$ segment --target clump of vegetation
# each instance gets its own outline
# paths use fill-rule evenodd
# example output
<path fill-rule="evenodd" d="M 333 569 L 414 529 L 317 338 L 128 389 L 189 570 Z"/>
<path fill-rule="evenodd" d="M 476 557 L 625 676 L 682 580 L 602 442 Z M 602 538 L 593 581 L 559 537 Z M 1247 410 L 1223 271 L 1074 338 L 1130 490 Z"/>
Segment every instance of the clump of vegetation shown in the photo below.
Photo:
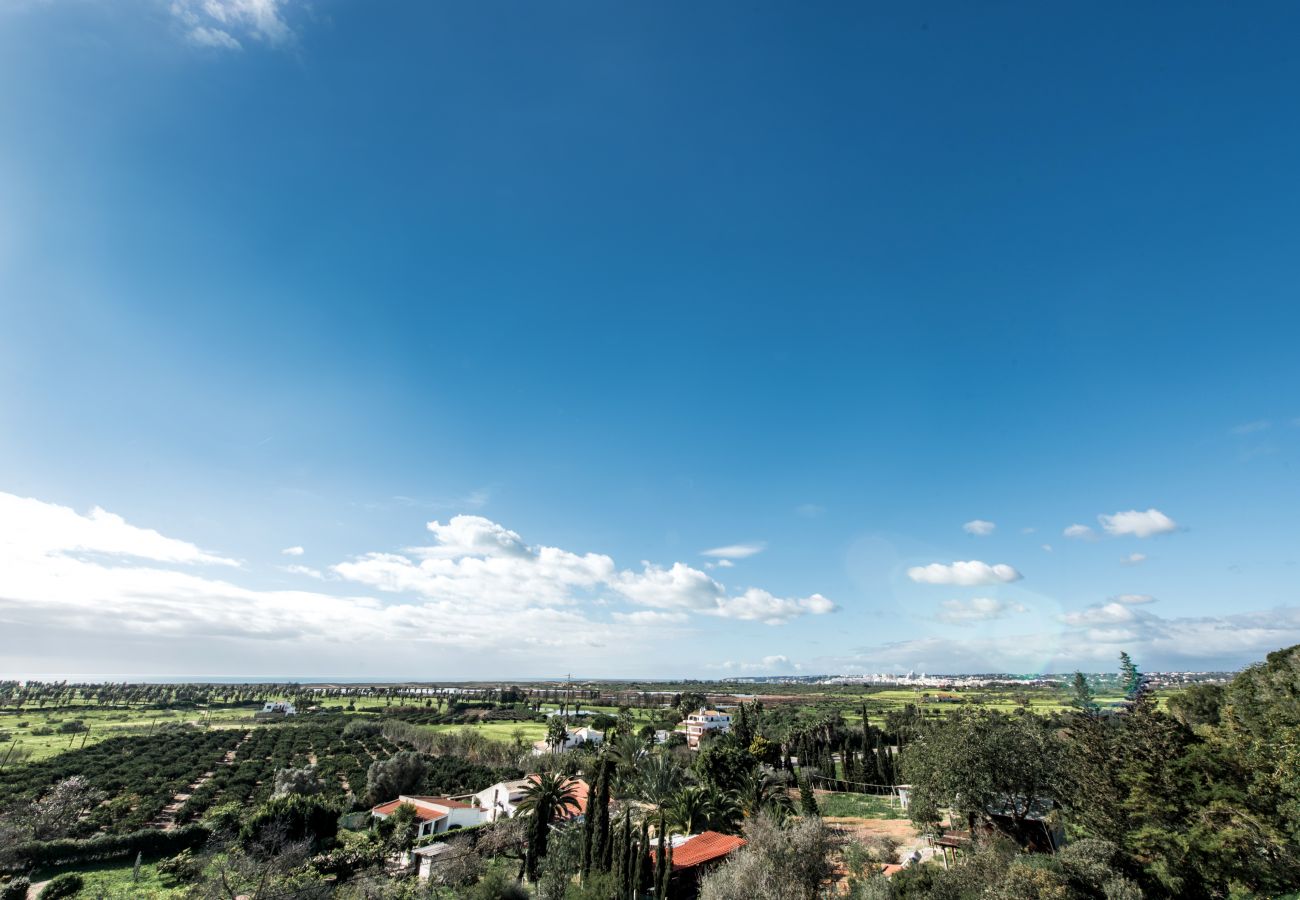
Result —
<path fill-rule="evenodd" d="M 81 891 L 84 885 L 84 878 L 78 873 L 65 873 L 56 876 L 48 882 L 38 895 L 38 900 L 58 900 L 74 896 Z"/>

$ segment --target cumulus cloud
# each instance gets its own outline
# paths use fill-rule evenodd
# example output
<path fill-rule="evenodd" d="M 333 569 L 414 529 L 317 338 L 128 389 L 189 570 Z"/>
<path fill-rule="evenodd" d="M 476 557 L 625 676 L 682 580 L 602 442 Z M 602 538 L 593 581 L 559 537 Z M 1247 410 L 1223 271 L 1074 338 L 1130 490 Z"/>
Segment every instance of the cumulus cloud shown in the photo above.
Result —
<path fill-rule="evenodd" d="M 835 609 L 821 594 L 786 599 L 754 587 L 734 594 L 706 574 L 681 563 L 666 567 L 645 563 L 640 570 L 619 570 L 608 556 L 526 544 L 516 532 L 475 516 L 430 523 L 433 544 L 403 553 L 368 553 L 321 571 L 292 563 L 283 569 L 320 581 L 322 590 L 255 589 L 211 575 L 213 568 L 234 570 L 237 561 L 133 524 L 97 508 L 84 515 L 68 508 L 0 493 L 0 653 L 14 657 L 23 633 L 58 635 L 61 647 L 81 635 L 112 636 L 100 645 L 104 658 L 128 641 L 143 646 L 200 648 L 227 660 L 261 652 L 253 648 L 274 643 L 266 658 L 311 647 L 355 661 L 357 645 L 384 646 L 384 661 L 405 650 L 416 660 L 418 645 L 435 644 L 451 655 L 509 654 L 545 663 L 601 648 L 616 668 L 637 663 L 622 656 L 647 626 L 678 626 L 699 615 L 778 623 Z M 609 608 L 614 602 L 649 608 L 629 611 Z"/>
<path fill-rule="evenodd" d="M 1053 545 L 1045 543 L 1041 545 L 1041 549 L 1046 552 L 1053 552 Z"/>
<path fill-rule="evenodd" d="M 1068 538 L 1079 539 L 1092 539 L 1095 535 L 1094 531 L 1088 526 L 1076 523 L 1066 527 L 1063 531 L 1063 535 Z"/>
<path fill-rule="evenodd" d="M 275 46 L 285 44 L 292 40 L 293 33 L 285 18 L 286 0 L 174 0 L 170 5 L 170 12 L 184 30 L 187 40 L 199 46 L 221 49 L 238 50 L 243 48 L 239 36 Z"/>
<path fill-rule="evenodd" d="M 978 519 L 974 519 L 963 524 L 962 528 L 967 533 L 978 536 L 987 536 L 993 534 L 996 529 L 996 524 L 990 521 Z"/>
<path fill-rule="evenodd" d="M 930 584 L 971 586 L 1014 582 L 1024 577 L 1012 566 L 1005 564 L 991 565 L 981 561 L 957 561 L 950 564 L 933 563 L 926 566 L 911 567 L 907 571 L 908 577 L 915 582 Z"/>
<path fill-rule="evenodd" d="M 1139 552 L 1134 552 L 1127 555 L 1121 559 L 1121 562 L 1126 565 L 1139 565 L 1147 560 L 1147 555 Z"/>
<path fill-rule="evenodd" d="M 702 551 L 700 555 L 733 559 L 744 559 L 761 553 L 767 545 L 762 542 L 753 542 L 728 545 Z"/>
<path fill-rule="evenodd" d="M 1152 508 L 1145 511 L 1132 510 L 1120 512 L 1110 515 L 1099 515 L 1098 518 L 1106 532 L 1113 536 L 1131 536 L 1142 538 L 1175 531 L 1178 527 L 1174 521 L 1159 510 Z"/>
<path fill-rule="evenodd" d="M 943 603 L 936 617 L 939 621 L 951 624 L 961 624 L 999 619 L 1015 613 L 1022 613 L 1027 611 L 1025 607 L 1019 603 L 993 598 L 975 598 L 968 600 L 952 599 Z"/>
<path fill-rule="evenodd" d="M 303 555 L 305 551 L 302 546 L 294 546 L 285 548 L 281 551 L 282 555 L 298 557 Z"/>
<path fill-rule="evenodd" d="M 165 537 L 155 530 L 131 526 L 122 518 L 95 506 L 84 516 L 69 508 L 0 492 L 0 555 L 29 558 L 92 554 L 176 564 L 238 566 L 238 561 L 202 550 L 192 543 Z"/>

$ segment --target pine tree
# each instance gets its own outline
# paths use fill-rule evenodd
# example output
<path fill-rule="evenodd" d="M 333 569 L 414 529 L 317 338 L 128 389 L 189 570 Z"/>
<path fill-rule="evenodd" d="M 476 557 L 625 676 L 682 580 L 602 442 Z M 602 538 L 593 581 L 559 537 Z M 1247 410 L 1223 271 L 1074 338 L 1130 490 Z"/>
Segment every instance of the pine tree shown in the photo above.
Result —
<path fill-rule="evenodd" d="M 1097 705 L 1093 693 L 1085 675 L 1080 671 L 1076 671 L 1073 678 L 1072 688 L 1073 692 L 1073 705 L 1084 711 L 1091 711 L 1096 709 Z"/>

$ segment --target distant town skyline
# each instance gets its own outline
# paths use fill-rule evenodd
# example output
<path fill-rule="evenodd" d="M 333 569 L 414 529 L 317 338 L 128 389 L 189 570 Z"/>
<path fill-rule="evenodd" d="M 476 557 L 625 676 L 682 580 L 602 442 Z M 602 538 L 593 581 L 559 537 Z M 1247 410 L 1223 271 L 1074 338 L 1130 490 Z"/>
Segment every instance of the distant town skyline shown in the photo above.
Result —
<path fill-rule="evenodd" d="M 1297 241 L 1300 63 L 1289 44 L 1300 18 L 1294 6 L 1142 8 L 729 4 L 393 5 L 287 0 L 56 0 L 0 8 L 0 657 L 10 673 L 195 673 L 421 680 L 825 674 L 1109 671 L 1123 649 L 1145 670 L 1232 670 L 1300 640 L 1300 315 Z"/>

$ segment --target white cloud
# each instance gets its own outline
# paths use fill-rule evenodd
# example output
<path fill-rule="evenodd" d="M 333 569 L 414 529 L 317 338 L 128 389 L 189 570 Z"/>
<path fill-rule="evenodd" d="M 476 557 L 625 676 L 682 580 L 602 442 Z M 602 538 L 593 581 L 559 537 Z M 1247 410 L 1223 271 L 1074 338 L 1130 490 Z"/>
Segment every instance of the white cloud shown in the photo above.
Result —
<path fill-rule="evenodd" d="M 980 561 L 956 561 L 949 565 L 934 563 L 924 566 L 912 567 L 907 570 L 908 577 L 915 582 L 931 584 L 970 586 L 1014 582 L 1024 577 L 1014 568 L 1006 564 L 991 565 Z"/>
<path fill-rule="evenodd" d="M 1136 613 L 1127 605 L 1119 602 L 1112 601 L 1104 604 L 1095 605 L 1080 611 L 1067 613 L 1062 616 L 1062 621 L 1069 625 L 1076 626 L 1110 625 L 1134 621 Z"/>
<path fill-rule="evenodd" d="M 1121 559 L 1121 562 L 1126 565 L 1138 565 L 1144 562 L 1148 559 L 1147 555 L 1139 552 L 1134 552 L 1127 555 Z"/>
<path fill-rule="evenodd" d="M 974 598 L 970 600 L 960 600 L 956 599 L 943 602 L 936 617 L 939 621 L 951 624 L 961 624 L 999 619 L 1015 613 L 1023 613 L 1027 611 L 1025 607 L 1019 603 L 993 598 Z"/>
<path fill-rule="evenodd" d="M 818 593 L 805 598 L 779 598 L 762 589 L 750 588 L 738 596 L 720 599 L 712 614 L 727 618 L 761 621 L 770 625 L 782 624 L 805 614 L 820 615 L 832 612 L 836 609 L 834 603 Z"/>
<path fill-rule="evenodd" d="M 731 560 L 723 558 L 712 564 L 710 564 L 720 568 L 732 568 L 736 565 Z"/>
<path fill-rule="evenodd" d="M 1095 535 L 1094 531 L 1088 526 L 1076 523 L 1066 527 L 1063 531 L 1063 535 L 1068 538 L 1079 539 L 1092 539 Z"/>
<path fill-rule="evenodd" d="M 239 50 L 242 46 L 236 34 L 275 46 L 284 45 L 292 40 L 293 33 L 284 16 L 287 0 L 174 0 L 170 5 L 170 12 L 185 31 L 186 38 L 196 45 L 224 49 Z"/>
<path fill-rule="evenodd" d="M 82 642 L 126 671 L 140 671 L 124 646 L 171 654 L 184 665 L 237 665 L 239 660 L 261 654 L 269 667 L 297 654 L 301 665 L 315 666 L 328 659 L 381 674 L 395 674 L 387 665 L 404 653 L 409 665 L 421 665 L 420 645 L 437 645 L 445 672 L 455 658 L 486 675 L 500 674 L 498 659 L 535 660 L 515 665 L 545 666 L 578 653 L 591 664 L 601 651 L 608 671 L 627 670 L 646 661 L 626 655 L 646 626 L 681 625 L 694 614 L 778 623 L 800 616 L 829 613 L 835 606 L 818 593 L 805 598 L 780 598 L 754 587 L 734 595 L 707 575 L 681 563 L 665 568 L 645 563 L 641 571 L 619 570 L 608 556 L 527 545 L 512 531 L 476 517 L 429 525 L 436 543 L 410 555 L 371 552 L 323 571 L 291 563 L 283 568 L 337 589 L 347 582 L 390 596 L 387 600 L 315 590 L 254 589 L 206 574 L 209 566 L 236 567 L 236 561 L 135 525 L 97 508 L 85 516 L 60 506 L 0 493 L 0 657 L 17 660 L 28 645 L 22 635 L 45 635 L 44 644 L 63 648 Z M 654 609 L 627 611 L 607 608 L 611 599 Z"/>
<path fill-rule="evenodd" d="M 218 49 L 241 50 L 243 45 L 229 33 L 219 28 L 196 25 L 191 27 L 186 36 L 189 41 L 197 46 L 209 47 Z"/>
<path fill-rule="evenodd" d="M 750 662 L 729 660 L 722 663 L 706 665 L 708 669 L 757 673 L 780 673 L 801 671 L 804 667 L 783 654 L 766 655 L 759 661 Z"/>
<path fill-rule="evenodd" d="M 1046 552 L 1053 552 L 1053 548 L 1051 544 L 1045 543 L 1041 545 L 1041 549 Z"/>
<path fill-rule="evenodd" d="M 305 551 L 302 546 L 294 546 L 285 548 L 281 551 L 282 555 L 298 557 L 303 555 Z"/>
<path fill-rule="evenodd" d="M 990 521 L 976 519 L 964 523 L 962 527 L 967 533 L 978 536 L 987 536 L 992 534 L 996 528 L 996 524 Z"/>
<path fill-rule="evenodd" d="M 1113 601 L 1128 605 L 1143 605 L 1155 602 L 1156 598 L 1148 594 L 1135 594 L 1131 593 L 1117 595 L 1111 598 Z"/>
<path fill-rule="evenodd" d="M 650 610 L 640 610 L 629 613 L 615 612 L 612 616 L 614 620 L 632 625 L 649 627 L 663 625 L 681 624 L 689 621 L 689 616 L 685 613 Z"/>
<path fill-rule="evenodd" d="M 1143 538 L 1158 534 L 1173 532 L 1179 528 L 1174 521 L 1158 510 L 1152 508 L 1145 511 L 1131 510 L 1108 515 L 1099 515 L 1098 519 L 1107 533 L 1114 536 L 1132 536 Z"/>
<path fill-rule="evenodd" d="M 701 552 L 702 556 L 719 557 L 731 559 L 744 559 L 761 553 L 767 545 L 762 542 L 755 542 L 729 545 L 710 549 Z"/>
<path fill-rule="evenodd" d="M 98 554 L 113 557 L 128 557 L 165 563 L 238 566 L 238 561 L 204 551 L 188 542 L 165 537 L 156 531 L 129 525 L 120 517 L 95 506 L 84 516 L 69 508 L 0 492 L 0 558 L 7 556 L 35 557 Z"/>

